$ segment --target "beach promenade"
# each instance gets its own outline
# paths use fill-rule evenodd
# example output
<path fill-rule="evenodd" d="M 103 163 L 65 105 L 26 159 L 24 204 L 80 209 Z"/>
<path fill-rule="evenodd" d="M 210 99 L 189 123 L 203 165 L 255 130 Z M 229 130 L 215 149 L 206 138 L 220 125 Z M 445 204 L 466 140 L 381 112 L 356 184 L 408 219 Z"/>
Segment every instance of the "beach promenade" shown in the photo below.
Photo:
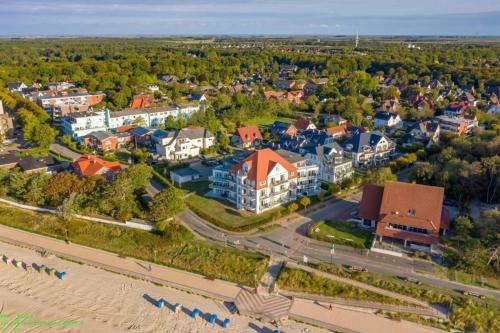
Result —
<path fill-rule="evenodd" d="M 116 254 L 62 241 L 0 225 L 0 241 L 39 251 L 46 251 L 60 257 L 83 263 L 107 270 L 156 283 L 211 298 L 220 301 L 233 302 L 241 291 L 248 288 L 224 281 L 218 280 L 211 280 L 199 275 L 141 261 L 136 259 L 120 257 Z M 356 332 L 362 333 L 374 332 L 374 326 L 381 332 L 403 332 L 414 333 L 437 332 L 433 329 L 403 321 L 395 321 L 377 316 L 372 313 L 337 307 L 333 310 L 327 310 L 322 304 L 294 298 L 289 313 L 290 318 L 317 325 L 330 328 L 335 327 L 338 331 L 347 333 Z M 72 274 L 70 270 L 68 279 L 70 282 Z M 92 280 L 92 275 L 87 277 Z M 127 279 L 127 277 L 117 277 Z"/>

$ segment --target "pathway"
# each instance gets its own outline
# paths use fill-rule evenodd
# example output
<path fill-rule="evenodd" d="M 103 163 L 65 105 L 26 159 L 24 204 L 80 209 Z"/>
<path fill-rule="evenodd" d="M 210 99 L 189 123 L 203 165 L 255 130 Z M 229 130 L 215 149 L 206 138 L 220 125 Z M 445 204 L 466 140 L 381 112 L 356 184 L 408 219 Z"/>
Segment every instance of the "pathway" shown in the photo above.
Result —
<path fill-rule="evenodd" d="M 268 269 L 261 279 L 259 286 L 259 292 L 263 292 L 269 294 L 273 293 L 275 289 L 275 284 L 280 272 L 284 262 L 285 258 L 278 256 L 271 256 L 269 263 Z"/>

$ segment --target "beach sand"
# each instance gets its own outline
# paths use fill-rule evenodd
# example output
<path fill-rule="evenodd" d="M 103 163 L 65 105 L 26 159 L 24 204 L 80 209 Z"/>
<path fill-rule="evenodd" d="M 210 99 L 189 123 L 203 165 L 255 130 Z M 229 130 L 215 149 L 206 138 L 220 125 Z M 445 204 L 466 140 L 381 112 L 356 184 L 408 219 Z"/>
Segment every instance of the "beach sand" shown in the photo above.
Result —
<path fill-rule="evenodd" d="M 16 268 L 13 264 L 0 263 L 0 332 L 87 332 L 91 333 L 126 332 L 176 332 L 180 333 L 215 332 L 252 332 L 271 333 L 275 326 L 231 313 L 230 307 L 224 303 L 167 287 L 157 286 L 147 282 L 112 273 L 92 267 L 60 259 L 54 256 L 43 257 L 35 251 L 0 242 L 0 254 L 29 263 L 41 264 L 69 274 L 64 280 L 34 271 L 28 272 L 23 268 Z M 228 317 L 232 322 L 227 330 L 217 324 L 210 324 L 201 318 L 193 319 L 188 315 L 193 308 L 198 308 L 205 313 L 214 313 L 222 320 Z M 287 319 L 280 328 L 283 333 L 326 333 L 326 330 L 292 321 Z M 155 307 L 151 302 L 161 298 L 165 299 L 167 304 L 162 310 Z M 184 305 L 184 310 L 177 314 L 171 310 L 176 303 Z M 67 320 L 66 327 L 60 324 Z M 21 324 L 14 328 L 16 323 Z"/>

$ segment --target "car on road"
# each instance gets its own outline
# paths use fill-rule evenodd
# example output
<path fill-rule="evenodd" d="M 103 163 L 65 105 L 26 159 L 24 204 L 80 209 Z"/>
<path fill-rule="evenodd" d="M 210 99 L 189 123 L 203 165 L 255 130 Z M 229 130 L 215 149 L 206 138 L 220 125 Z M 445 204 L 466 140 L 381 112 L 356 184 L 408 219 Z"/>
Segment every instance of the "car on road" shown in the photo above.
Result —
<path fill-rule="evenodd" d="M 348 269 L 351 271 L 364 272 L 368 272 L 368 269 L 367 269 L 363 267 L 357 266 L 351 266 L 353 265 L 349 266 L 348 265 Z"/>
<path fill-rule="evenodd" d="M 419 280 L 411 277 L 402 277 L 402 279 L 406 282 L 407 282 L 419 285 L 423 283 Z"/>
<path fill-rule="evenodd" d="M 464 292 L 463 290 L 463 294 L 466 296 L 471 296 L 479 298 L 484 300 L 485 299 L 487 298 L 483 295 L 479 294 L 478 293 L 465 290 Z"/>

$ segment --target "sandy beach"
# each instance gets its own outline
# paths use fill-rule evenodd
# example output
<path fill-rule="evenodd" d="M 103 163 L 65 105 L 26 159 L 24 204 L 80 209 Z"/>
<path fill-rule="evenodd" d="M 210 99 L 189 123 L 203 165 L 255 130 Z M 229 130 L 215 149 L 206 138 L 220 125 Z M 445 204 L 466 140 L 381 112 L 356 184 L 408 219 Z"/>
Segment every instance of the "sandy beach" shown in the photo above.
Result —
<path fill-rule="evenodd" d="M 35 251 L 0 242 L 0 253 L 25 262 L 41 264 L 69 274 L 64 280 L 34 271 L 28 272 L 11 264 L 7 265 L 3 260 L 0 264 L 0 332 L 90 332 L 181 332 L 271 332 L 276 327 L 229 312 L 230 308 L 223 302 L 213 300 L 167 287 L 163 287 L 106 271 L 60 259 L 54 256 L 43 257 Z M 201 318 L 193 319 L 189 316 L 190 311 L 196 307 L 206 313 L 214 313 L 221 319 L 229 318 L 231 322 L 229 329 L 225 329 L 220 326 L 220 321 L 214 325 Z M 327 332 L 326 330 L 288 320 L 280 328 L 283 332 L 292 333 L 306 332 L 313 333 Z M 159 310 L 151 302 L 160 298 L 166 299 L 167 305 Z M 182 304 L 185 309 L 176 315 L 172 310 L 173 306 L 178 303 Z"/>

